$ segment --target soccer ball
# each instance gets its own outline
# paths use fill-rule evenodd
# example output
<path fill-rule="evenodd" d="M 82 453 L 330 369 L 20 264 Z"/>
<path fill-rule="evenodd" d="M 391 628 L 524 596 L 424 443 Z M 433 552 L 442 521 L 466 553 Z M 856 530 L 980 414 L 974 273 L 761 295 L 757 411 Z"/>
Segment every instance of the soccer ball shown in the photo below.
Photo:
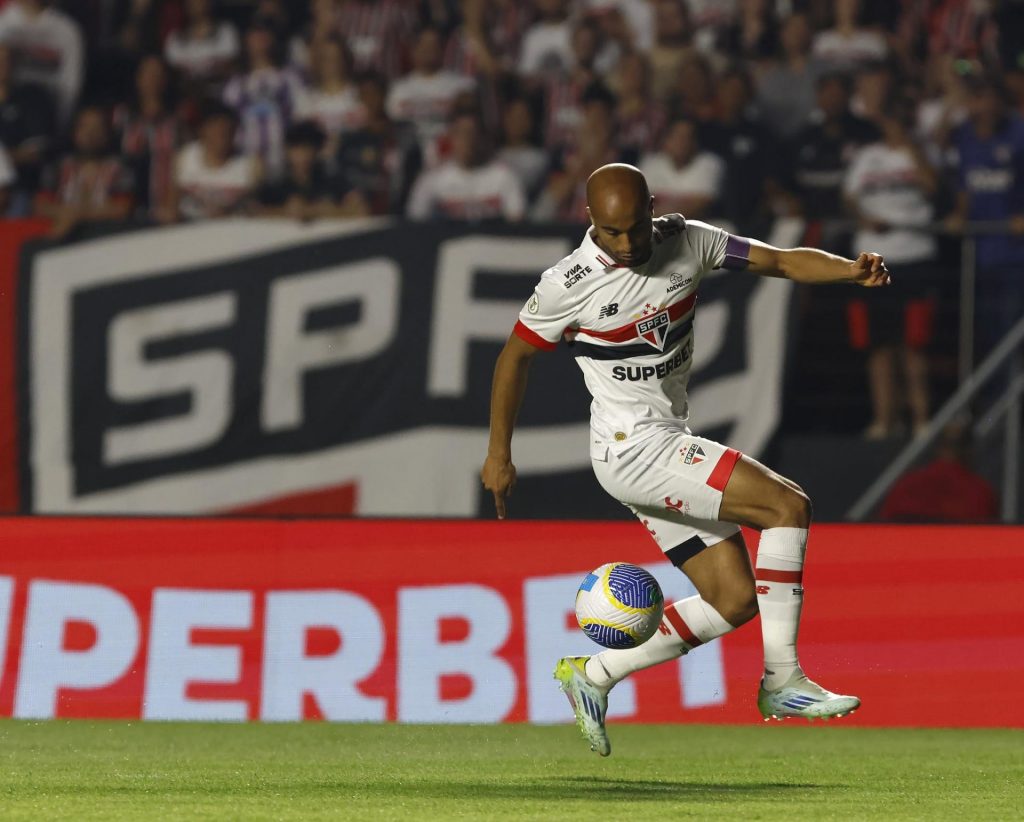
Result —
<path fill-rule="evenodd" d="M 647 641 L 657 630 L 663 614 L 664 596 L 657 581 L 647 570 L 635 565 L 619 562 L 604 564 L 586 576 L 578 590 L 575 602 L 577 620 L 580 627 L 592 640 L 607 648 L 622 649 L 635 647 Z"/>

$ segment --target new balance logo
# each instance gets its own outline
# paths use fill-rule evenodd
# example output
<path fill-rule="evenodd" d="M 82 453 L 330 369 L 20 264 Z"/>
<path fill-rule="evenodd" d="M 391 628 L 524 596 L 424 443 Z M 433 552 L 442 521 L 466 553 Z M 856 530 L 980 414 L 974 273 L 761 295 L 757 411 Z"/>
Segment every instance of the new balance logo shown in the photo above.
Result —
<path fill-rule="evenodd" d="M 618 312 L 619 307 L 618 303 L 612 303 L 601 307 L 598 317 L 600 319 L 616 315 Z"/>

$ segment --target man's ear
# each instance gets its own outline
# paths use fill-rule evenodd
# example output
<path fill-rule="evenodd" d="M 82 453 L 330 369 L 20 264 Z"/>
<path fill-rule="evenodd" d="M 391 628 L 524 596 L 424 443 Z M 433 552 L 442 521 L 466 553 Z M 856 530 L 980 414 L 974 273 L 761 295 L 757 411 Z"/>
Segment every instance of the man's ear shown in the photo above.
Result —
<path fill-rule="evenodd" d="M 586 208 L 586 212 L 588 219 L 591 223 L 592 225 L 596 226 L 594 223 L 590 207 L 588 205 Z"/>
<path fill-rule="evenodd" d="M 654 203 L 655 199 L 654 195 L 651 194 L 649 204 L 649 212 L 653 217 L 654 209 Z"/>

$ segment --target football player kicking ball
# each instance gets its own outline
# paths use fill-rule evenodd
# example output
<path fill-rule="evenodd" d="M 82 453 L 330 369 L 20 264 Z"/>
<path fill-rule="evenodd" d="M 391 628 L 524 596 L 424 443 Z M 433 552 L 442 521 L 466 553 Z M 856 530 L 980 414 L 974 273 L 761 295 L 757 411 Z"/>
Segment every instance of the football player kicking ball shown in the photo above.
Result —
<path fill-rule="evenodd" d="M 646 178 L 633 166 L 612 163 L 595 170 L 587 185 L 588 214 L 592 223 L 578 248 L 543 274 L 497 361 L 492 389 L 489 450 L 480 477 L 493 494 L 499 519 L 506 517 L 506 500 L 517 479 L 511 452 L 512 430 L 525 392 L 529 362 L 538 351 L 554 349 L 563 335 L 574 342 L 573 350 L 593 398 L 590 455 L 600 484 L 640 518 L 670 561 L 689 577 L 699 594 L 666 606 L 661 630 L 639 647 L 559 660 L 555 673 L 593 750 L 606 757 L 611 751 L 604 724 L 609 690 L 631 673 L 676 658 L 731 631 L 761 613 L 765 667 L 757 704 L 764 718 L 844 716 L 859 707 L 859 698 L 831 693 L 806 677 L 798 662 L 796 644 L 802 601 L 802 574 L 812 504 L 799 486 L 739 452 L 691 433 L 687 426 L 687 383 L 692 359 L 694 306 L 701 279 L 708 270 L 725 268 L 808 283 L 852 283 L 869 287 L 889 285 L 890 278 L 881 256 L 867 252 L 852 261 L 814 249 L 781 250 L 675 214 L 655 218 Z M 753 574 L 739 525 L 762 531 Z"/>

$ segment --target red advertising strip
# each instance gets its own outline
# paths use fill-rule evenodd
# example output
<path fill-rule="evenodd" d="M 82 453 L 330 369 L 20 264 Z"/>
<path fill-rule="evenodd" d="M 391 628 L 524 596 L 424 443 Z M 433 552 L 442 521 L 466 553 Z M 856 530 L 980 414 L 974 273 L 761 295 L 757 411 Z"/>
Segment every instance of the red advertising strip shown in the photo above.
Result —
<path fill-rule="evenodd" d="M 568 721 L 570 710 L 550 677 L 557 656 L 596 649 L 572 623 L 573 594 L 585 573 L 608 560 L 643 563 L 656 572 L 671 602 L 687 594 L 681 574 L 666 565 L 642 529 L 631 523 L 528 522 L 87 520 L 82 519 L 0 519 L 0 716 L 85 717 L 442 722 Z M 1012 698 L 1024 676 L 1024 529 L 1020 528 L 820 525 L 812 528 L 800 649 L 806 671 L 830 689 L 862 696 L 863 709 L 843 723 L 882 726 L 1024 726 L 1024 704 Z M 757 620 L 723 639 L 701 646 L 682 659 L 640 673 L 617 687 L 611 698 L 612 721 L 756 723 L 755 695 L 762 659 Z"/>

